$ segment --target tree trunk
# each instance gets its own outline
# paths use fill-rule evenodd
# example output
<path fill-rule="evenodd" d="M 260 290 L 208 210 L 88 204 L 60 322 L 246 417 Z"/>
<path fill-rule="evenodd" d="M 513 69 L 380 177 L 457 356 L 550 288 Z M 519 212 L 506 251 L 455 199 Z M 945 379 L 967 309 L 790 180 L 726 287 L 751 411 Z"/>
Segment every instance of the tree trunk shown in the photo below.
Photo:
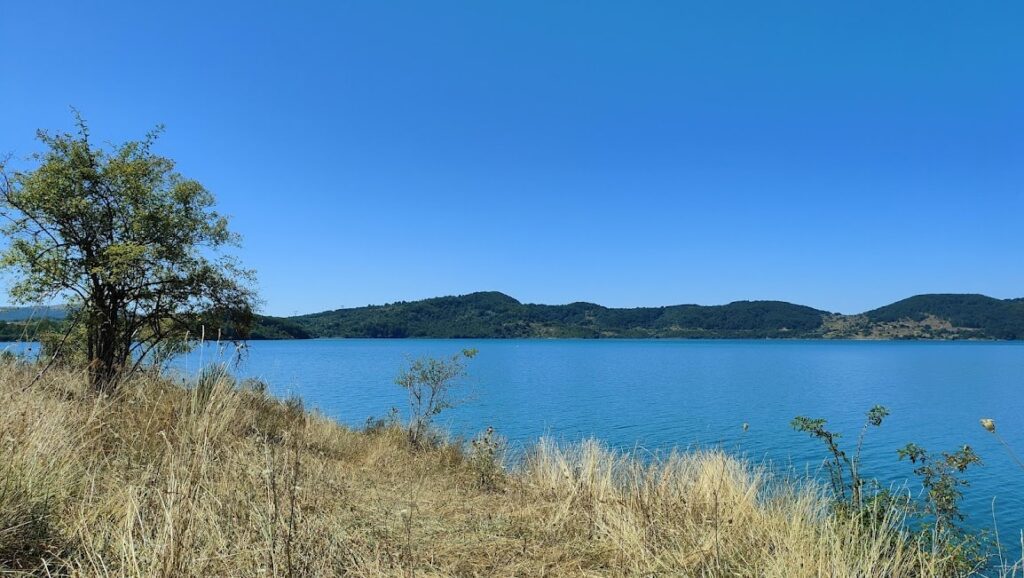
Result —
<path fill-rule="evenodd" d="M 125 361 L 119 353 L 119 341 L 122 336 L 118 335 L 117 313 L 113 311 L 109 311 L 98 314 L 92 325 L 90 337 L 89 381 L 93 388 L 100 391 L 112 392 L 116 387 Z"/>

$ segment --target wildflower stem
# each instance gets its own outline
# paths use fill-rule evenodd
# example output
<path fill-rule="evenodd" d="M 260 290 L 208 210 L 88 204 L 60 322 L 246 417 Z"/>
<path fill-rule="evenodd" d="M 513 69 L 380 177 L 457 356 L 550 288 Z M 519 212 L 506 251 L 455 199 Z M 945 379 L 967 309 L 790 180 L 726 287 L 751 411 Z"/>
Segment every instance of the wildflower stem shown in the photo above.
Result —
<path fill-rule="evenodd" d="M 1024 469 L 1024 463 L 1019 456 L 1015 453 L 1011 447 L 997 432 L 993 432 L 999 442 L 1005 447 L 1007 451 L 1010 456 L 1023 471 Z"/>

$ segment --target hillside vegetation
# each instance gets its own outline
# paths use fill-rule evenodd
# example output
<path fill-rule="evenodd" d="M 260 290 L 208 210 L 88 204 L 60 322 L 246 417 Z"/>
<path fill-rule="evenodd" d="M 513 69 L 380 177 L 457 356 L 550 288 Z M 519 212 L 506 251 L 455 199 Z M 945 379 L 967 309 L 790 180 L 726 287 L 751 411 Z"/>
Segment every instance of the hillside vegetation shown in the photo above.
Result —
<path fill-rule="evenodd" d="M 337 310 L 285 318 L 264 318 L 256 330 L 280 337 L 299 337 L 302 332 L 312 337 L 353 337 L 386 338 L 423 337 L 456 338 L 570 337 L 585 338 L 842 338 L 867 339 L 1024 339 L 1024 299 L 1000 300 L 980 295 L 924 295 L 910 298 L 860 315 L 841 315 L 780 301 L 741 301 L 719 306 L 681 305 L 660 307 L 610 308 L 583 302 L 560 305 L 524 304 L 500 292 L 482 292 L 465 295 Z M 260 326 L 287 325 L 288 330 L 260 330 Z"/>
<path fill-rule="evenodd" d="M 723 306 L 708 307 L 689 305 L 650 308 L 616 309 L 581 302 L 564 305 L 542 305 L 524 304 L 499 292 L 482 292 L 462 296 L 438 298 L 332 311 L 289 318 L 316 336 L 353 337 L 776 337 L 794 334 L 804 334 L 820 326 L 822 312 L 806 307 L 773 301 L 738 302 Z"/>
<path fill-rule="evenodd" d="M 930 319 L 938 319 L 948 324 L 948 332 L 964 337 L 976 337 L 1013 340 L 1024 339 L 1024 299 L 1001 300 L 977 294 L 931 294 L 912 297 L 865 313 L 866 317 L 876 324 L 907 322 L 923 323 Z"/>
<path fill-rule="evenodd" d="M 363 338 L 787 338 L 816 339 L 1024 339 L 1024 299 L 1001 300 L 982 295 L 960 294 L 935 294 L 915 296 L 859 315 L 843 315 L 779 301 L 740 301 L 718 306 L 682 305 L 660 307 L 610 308 L 583 302 L 560 305 L 525 304 L 500 292 L 481 292 L 463 295 L 336 310 L 290 317 L 259 316 L 247 337 L 251 339 L 304 339 L 322 337 Z M 0 340 L 31 340 L 42 332 L 57 330 L 67 308 L 55 307 L 39 309 L 13 308 L 6 310 L 9 321 L 0 320 Z M 225 330 L 223 338 L 242 337 Z"/>
<path fill-rule="evenodd" d="M 823 490 L 812 483 L 772 478 L 765 470 L 716 451 L 693 451 L 646 463 L 591 442 L 564 448 L 543 441 L 513 465 L 491 467 L 495 456 L 450 442 L 414 450 L 403 430 L 387 424 L 359 432 L 302 409 L 301 402 L 271 399 L 259 383 L 237 383 L 222 371 L 209 371 L 188 388 L 154 374 L 138 374 L 112 394 L 96 393 L 84 373 L 55 368 L 38 379 L 37 367 L 7 360 L 0 368 L 0 564 L 5 573 L 45 576 L 647 576 L 930 576 L 942 574 L 945 554 L 921 548 L 892 511 L 878 510 L 869 518 L 836 515 Z"/>
<path fill-rule="evenodd" d="M 49 333 L 55 333 L 59 332 L 63 329 L 64 324 L 61 320 L 45 319 L 40 320 L 20 321 L 12 322 L 0 321 L 0 341 L 39 341 L 42 335 Z"/>

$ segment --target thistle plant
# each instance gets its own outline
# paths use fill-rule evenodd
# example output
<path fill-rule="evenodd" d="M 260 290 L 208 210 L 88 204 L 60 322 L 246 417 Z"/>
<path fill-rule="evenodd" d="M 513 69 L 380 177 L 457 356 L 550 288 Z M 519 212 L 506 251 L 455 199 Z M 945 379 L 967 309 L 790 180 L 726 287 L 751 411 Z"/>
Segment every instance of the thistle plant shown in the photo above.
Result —
<path fill-rule="evenodd" d="M 839 502 L 845 504 L 847 500 L 847 490 L 849 490 L 850 502 L 858 510 L 864 505 L 863 496 L 864 481 L 860 474 L 860 461 L 864 438 L 869 427 L 879 427 L 890 412 L 885 406 L 876 405 L 867 412 L 865 422 L 861 430 L 855 452 L 852 457 L 839 447 L 838 441 L 842 434 L 826 429 L 827 420 L 823 419 L 798 416 L 791 421 L 791 426 L 797 431 L 808 433 L 811 437 L 821 440 L 826 446 L 833 457 L 825 462 L 829 472 L 831 484 L 835 495 Z"/>
<path fill-rule="evenodd" d="M 496 434 L 493 427 L 488 427 L 485 431 L 471 441 L 469 455 L 469 464 L 475 476 L 478 485 L 481 489 L 490 490 L 496 489 L 502 476 L 502 463 L 505 446 L 505 440 Z"/>

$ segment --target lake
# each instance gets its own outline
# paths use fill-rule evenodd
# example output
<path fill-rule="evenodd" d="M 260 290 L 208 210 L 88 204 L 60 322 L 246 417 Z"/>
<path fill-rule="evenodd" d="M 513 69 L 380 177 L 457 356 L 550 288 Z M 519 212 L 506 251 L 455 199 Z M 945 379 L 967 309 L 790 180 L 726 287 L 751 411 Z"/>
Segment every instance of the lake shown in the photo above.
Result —
<path fill-rule="evenodd" d="M 908 463 L 897 461 L 896 449 L 912 441 L 932 451 L 952 451 L 967 443 L 984 459 L 984 465 L 970 472 L 964 505 L 972 525 L 991 529 L 994 508 L 1003 542 L 1017 545 L 1024 522 L 1024 475 L 997 440 L 978 424 L 981 417 L 995 418 L 1000 435 L 1019 453 L 1024 453 L 1024 342 L 917 342 L 717 340 L 326 340 L 253 342 L 237 374 L 264 379 L 277 395 L 299 394 L 308 405 L 353 426 L 361 426 L 369 416 L 385 416 L 391 407 L 404 408 L 407 399 L 393 379 L 413 357 L 450 355 L 470 346 L 480 351 L 469 363 L 469 376 L 459 393 L 466 401 L 440 416 L 441 425 L 457 435 L 469 436 L 491 426 L 520 449 L 543 435 L 570 442 L 592 436 L 618 448 L 657 451 L 674 447 L 719 446 L 777 467 L 817 473 L 825 457 L 823 444 L 791 429 L 788 422 L 796 415 L 827 418 L 830 428 L 843 433 L 842 444 L 852 453 L 867 410 L 874 404 L 886 405 L 892 413 L 882 426 L 867 433 L 862 470 L 889 483 L 904 483 L 912 471 Z M 177 368 L 191 372 L 219 357 L 212 346 L 180 359 Z"/>

